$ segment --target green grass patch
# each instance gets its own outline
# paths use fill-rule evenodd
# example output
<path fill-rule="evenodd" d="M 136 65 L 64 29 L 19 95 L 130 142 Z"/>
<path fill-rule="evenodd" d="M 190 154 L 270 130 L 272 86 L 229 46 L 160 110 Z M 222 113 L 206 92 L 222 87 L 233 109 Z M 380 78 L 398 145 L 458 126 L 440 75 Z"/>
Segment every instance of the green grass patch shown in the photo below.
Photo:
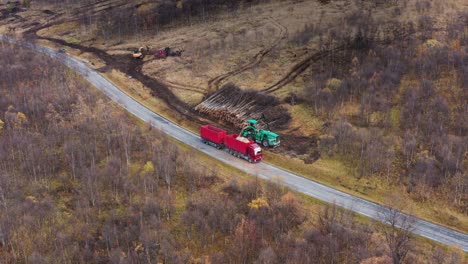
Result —
<path fill-rule="evenodd" d="M 315 133 L 321 128 L 323 124 L 322 120 L 318 116 L 312 115 L 313 111 L 312 107 L 302 103 L 303 104 L 291 105 L 284 105 L 285 107 L 291 115 L 291 119 L 292 118 L 290 127 L 294 128 L 299 126 L 303 134 L 308 135 Z"/>
<path fill-rule="evenodd" d="M 71 36 L 71 37 L 65 39 L 66 42 L 72 44 L 76 44 L 81 42 L 80 38 L 75 36 Z"/>
<path fill-rule="evenodd" d="M 394 130 L 398 130 L 400 125 L 401 112 L 399 107 L 397 105 L 390 110 L 390 118 L 392 127 Z"/>

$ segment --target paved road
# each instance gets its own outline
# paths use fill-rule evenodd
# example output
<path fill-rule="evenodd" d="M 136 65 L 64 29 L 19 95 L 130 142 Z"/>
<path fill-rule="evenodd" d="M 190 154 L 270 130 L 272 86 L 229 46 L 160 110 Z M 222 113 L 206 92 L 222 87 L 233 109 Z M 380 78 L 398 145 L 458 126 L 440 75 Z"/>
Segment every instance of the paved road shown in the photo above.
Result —
<path fill-rule="evenodd" d="M 180 141 L 205 153 L 222 162 L 227 163 L 243 171 L 263 179 L 281 178 L 282 183 L 295 190 L 311 196 L 329 203 L 333 203 L 355 212 L 383 222 L 383 213 L 389 210 L 382 206 L 337 190 L 314 181 L 294 174 L 263 162 L 258 164 L 251 164 L 243 160 L 236 158 L 221 150 L 216 149 L 202 143 L 199 136 L 184 129 L 153 112 L 130 97 L 117 88 L 110 82 L 95 71 L 89 68 L 86 63 L 66 55 L 47 48 L 14 40 L 0 35 L 0 41 L 9 42 L 17 44 L 43 53 L 53 58 L 58 60 L 82 76 L 111 99 L 119 104 L 132 114 Z M 468 235 L 430 222 L 414 217 L 409 216 L 414 222 L 413 232 L 422 236 L 447 245 L 456 245 L 462 248 L 466 252 L 468 252 Z"/>

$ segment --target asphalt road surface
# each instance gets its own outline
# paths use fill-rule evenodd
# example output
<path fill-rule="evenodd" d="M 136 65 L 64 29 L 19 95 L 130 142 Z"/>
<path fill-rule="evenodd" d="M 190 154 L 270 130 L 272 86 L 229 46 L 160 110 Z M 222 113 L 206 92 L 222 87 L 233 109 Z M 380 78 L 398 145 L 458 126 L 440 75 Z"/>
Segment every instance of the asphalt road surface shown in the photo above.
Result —
<path fill-rule="evenodd" d="M 232 156 L 225 151 L 216 149 L 202 143 L 198 135 L 190 132 L 153 112 L 121 91 L 98 73 L 87 66 L 86 63 L 58 51 L 5 37 L 0 35 L 0 41 L 13 43 L 45 54 L 61 62 L 79 74 L 111 99 L 116 102 L 132 114 L 178 140 L 218 160 L 257 177 L 264 179 L 280 178 L 282 183 L 294 190 L 329 203 L 334 203 L 342 207 L 385 223 L 385 215 L 388 208 L 343 192 L 297 175 L 266 163 L 251 164 L 244 160 Z M 412 216 L 404 215 L 398 219 L 410 219 L 413 224 L 412 232 L 419 235 L 447 245 L 456 245 L 468 253 L 468 235 Z"/>

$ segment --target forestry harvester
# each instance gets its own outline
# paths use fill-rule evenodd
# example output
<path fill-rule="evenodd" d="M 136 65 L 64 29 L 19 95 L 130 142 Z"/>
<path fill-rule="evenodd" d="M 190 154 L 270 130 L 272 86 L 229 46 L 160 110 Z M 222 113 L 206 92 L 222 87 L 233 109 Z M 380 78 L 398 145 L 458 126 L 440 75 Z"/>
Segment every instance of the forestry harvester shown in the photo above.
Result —
<path fill-rule="evenodd" d="M 258 129 L 256 126 L 257 122 L 257 120 L 251 119 L 249 120 L 248 121 L 248 126 L 244 127 L 240 133 L 240 136 L 245 137 L 258 143 L 260 143 L 265 147 L 276 147 L 280 145 L 280 142 L 279 135 L 271 131 L 262 129 Z"/>

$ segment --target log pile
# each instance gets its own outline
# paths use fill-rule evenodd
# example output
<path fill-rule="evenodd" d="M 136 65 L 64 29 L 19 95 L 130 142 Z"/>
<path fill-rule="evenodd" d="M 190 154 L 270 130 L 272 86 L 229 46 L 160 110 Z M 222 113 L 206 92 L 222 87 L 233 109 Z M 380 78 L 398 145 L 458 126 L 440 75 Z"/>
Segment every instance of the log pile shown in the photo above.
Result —
<path fill-rule="evenodd" d="M 280 106 L 280 101 L 276 97 L 261 92 L 250 90 L 243 90 L 232 84 L 227 84 L 194 108 L 198 112 L 226 122 L 239 129 L 243 128 L 246 124 L 246 120 L 251 119 L 259 119 L 264 114 L 268 116 L 270 123 L 270 128 L 273 126 L 278 127 L 287 123 L 290 119 L 290 115 L 284 108 Z"/>

